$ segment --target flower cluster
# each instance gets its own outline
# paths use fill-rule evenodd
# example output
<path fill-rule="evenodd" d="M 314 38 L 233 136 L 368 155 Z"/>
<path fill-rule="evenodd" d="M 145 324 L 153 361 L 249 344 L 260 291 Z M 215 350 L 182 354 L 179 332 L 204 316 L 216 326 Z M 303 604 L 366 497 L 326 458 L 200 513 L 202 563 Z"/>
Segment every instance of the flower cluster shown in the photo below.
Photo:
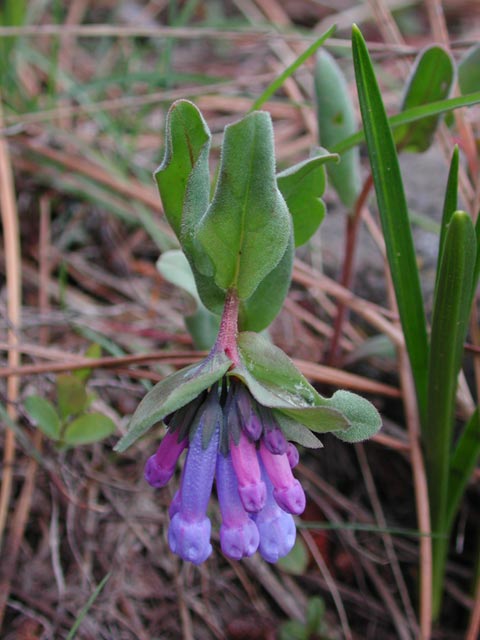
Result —
<path fill-rule="evenodd" d="M 121 453 L 160 421 L 167 425 L 167 432 L 157 451 L 146 463 L 145 478 L 154 487 L 164 487 L 174 474 L 177 462 L 183 451 L 187 450 L 180 486 L 170 506 L 171 521 L 168 536 L 171 550 L 186 560 L 200 565 L 211 553 L 211 523 L 206 514 L 214 480 L 222 518 L 220 541 L 223 553 L 234 560 L 250 556 L 258 550 L 264 559 L 273 563 L 288 553 L 294 545 L 296 532 L 293 516 L 301 514 L 305 507 L 305 493 L 291 471 L 298 461 L 298 452 L 292 442 L 311 448 L 323 446 L 314 434 L 330 432 L 346 442 L 358 442 L 374 434 L 382 425 L 378 413 L 365 399 L 346 391 L 338 391 L 330 398 L 324 398 L 308 382 L 283 352 L 258 333 L 237 331 L 238 300 L 229 298 L 226 302 L 217 341 L 207 357 L 202 361 L 172 374 L 153 387 L 142 400 L 131 418 L 128 430 L 114 448 Z"/>
<path fill-rule="evenodd" d="M 181 479 L 181 486 L 175 495 L 170 508 L 171 522 L 168 537 L 172 551 L 196 565 L 205 561 L 211 553 L 211 523 L 206 514 L 214 479 L 222 518 L 220 533 L 221 549 L 225 555 L 236 560 L 252 555 L 258 550 L 265 560 L 273 563 L 288 553 L 294 545 L 296 531 L 293 515 L 300 515 L 305 507 L 305 494 L 299 482 L 294 477 L 291 470 L 298 462 L 298 452 L 295 446 L 287 441 L 272 411 L 256 402 L 246 387 L 237 379 L 230 377 L 222 380 L 164 419 L 169 428 L 157 451 L 146 463 L 145 478 L 154 487 L 164 487 L 174 474 L 177 461 L 184 450 L 188 449 Z"/>

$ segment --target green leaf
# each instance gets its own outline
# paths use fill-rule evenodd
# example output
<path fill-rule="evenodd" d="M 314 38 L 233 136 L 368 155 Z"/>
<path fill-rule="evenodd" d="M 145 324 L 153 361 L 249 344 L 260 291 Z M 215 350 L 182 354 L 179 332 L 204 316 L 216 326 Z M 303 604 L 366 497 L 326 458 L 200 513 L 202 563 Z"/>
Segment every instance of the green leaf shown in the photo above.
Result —
<path fill-rule="evenodd" d="M 196 238 L 201 249 L 195 256 L 195 265 L 202 274 L 214 277 L 216 285 L 223 290 L 236 289 L 241 300 L 249 299 L 262 280 L 277 266 L 283 256 L 290 237 L 290 223 L 288 209 L 276 185 L 274 161 L 273 132 L 270 115 L 264 112 L 254 112 L 233 125 L 226 126 L 219 178 L 213 201 L 199 224 Z"/>
<path fill-rule="evenodd" d="M 368 401 L 350 392 L 338 391 L 329 399 L 322 397 L 308 382 L 285 353 L 256 333 L 244 332 L 238 336 L 238 343 L 241 365 L 232 370 L 230 374 L 243 380 L 256 400 L 261 404 L 277 410 L 299 423 L 318 433 L 333 431 L 343 439 L 350 442 L 356 442 L 372 435 L 381 427 L 381 421 L 378 412 Z"/>
<path fill-rule="evenodd" d="M 294 256 L 294 250 L 293 233 L 291 233 L 284 255 L 276 267 L 264 278 L 250 298 L 240 302 L 239 315 L 239 327 L 241 331 L 261 331 L 270 325 L 280 311 L 287 295 L 290 287 Z"/>
<path fill-rule="evenodd" d="M 450 54 L 437 44 L 423 50 L 418 56 L 407 84 L 405 93 L 402 103 L 401 111 L 406 111 L 413 108 L 439 101 L 448 97 L 451 90 L 454 78 L 454 65 Z M 395 132 L 395 138 L 399 147 L 408 151 L 422 152 L 428 149 L 432 143 L 435 132 L 439 122 L 440 114 L 438 114 L 398 128 Z"/>
<path fill-rule="evenodd" d="M 458 63 L 458 83 L 462 94 L 466 95 L 480 90 L 480 44 L 477 44 L 468 50 Z"/>
<path fill-rule="evenodd" d="M 434 290 L 434 299 L 436 298 L 440 274 L 440 265 L 442 261 L 447 232 L 453 215 L 457 209 L 458 195 L 458 181 L 459 159 L 459 150 L 457 145 L 455 145 L 452 155 L 445 194 L 442 218 L 440 229 L 439 245 L 436 269 L 436 280 Z"/>
<path fill-rule="evenodd" d="M 183 210 L 185 197 L 191 172 L 196 167 L 200 167 L 207 162 L 211 135 L 208 127 L 197 107 L 192 103 L 186 100 L 180 100 L 173 103 L 168 112 L 166 124 L 166 146 L 164 160 L 154 173 L 160 193 L 165 214 L 169 223 L 181 242 L 183 232 Z M 209 186 L 208 165 L 207 172 L 203 171 L 202 176 L 206 184 L 208 194 Z M 205 211 L 208 205 L 208 198 L 203 202 Z"/>
<path fill-rule="evenodd" d="M 192 269 L 198 293 L 205 306 L 214 313 L 221 313 L 224 301 L 225 293 L 216 286 L 212 278 L 199 273 L 194 262 L 194 244 L 193 237 L 199 221 L 209 206 L 210 198 L 209 152 L 210 148 L 210 132 L 200 112 L 194 104 L 186 100 L 179 100 L 172 104 L 167 117 L 165 158 L 155 174 L 166 216 L 178 238 Z"/>
<path fill-rule="evenodd" d="M 443 100 L 426 105 L 413 108 L 390 117 L 388 121 L 394 131 L 398 126 L 418 121 L 424 118 L 451 111 L 459 108 L 472 106 L 480 103 L 480 91 L 466 95 Z M 346 151 L 356 146 L 365 140 L 365 134 L 364 130 L 360 130 L 335 145 L 329 149 L 331 153 L 337 153 L 341 155 Z"/>
<path fill-rule="evenodd" d="M 334 32 L 336 27 L 332 26 L 319 38 L 306 49 L 287 69 L 269 85 L 253 105 L 250 111 L 258 110 L 284 83 L 309 57 L 311 57 Z"/>
<path fill-rule="evenodd" d="M 60 419 L 54 406 L 46 399 L 37 395 L 33 395 L 26 398 L 24 404 L 25 411 L 26 411 L 35 425 L 48 437 L 54 440 L 58 440 L 60 433 Z"/>
<path fill-rule="evenodd" d="M 295 620 L 290 620 L 282 625 L 280 630 L 279 640 L 309 640 L 309 635 L 304 624 L 302 622 Z"/>
<path fill-rule="evenodd" d="M 298 537 L 297 538 L 294 545 L 290 552 L 285 556 L 279 559 L 275 565 L 287 573 L 294 575 L 304 575 L 309 563 L 309 555 L 302 538 Z"/>
<path fill-rule="evenodd" d="M 308 428 L 292 419 L 282 412 L 273 410 L 273 414 L 283 433 L 288 441 L 295 442 L 300 445 L 307 448 L 323 448 L 323 444 L 318 439 Z"/>
<path fill-rule="evenodd" d="M 229 358 L 223 353 L 217 353 L 198 363 L 183 369 L 169 376 L 153 387 L 141 401 L 130 421 L 127 434 L 114 446 L 114 451 L 123 452 L 150 429 L 153 425 L 159 422 L 167 415 L 187 404 L 222 377 L 232 364 Z"/>
<path fill-rule="evenodd" d="M 65 640 L 74 640 L 77 632 L 83 620 L 87 614 L 91 607 L 102 591 L 111 576 L 111 572 L 108 572 L 103 578 L 91 595 L 84 606 L 81 610 L 67 636 Z"/>
<path fill-rule="evenodd" d="M 333 57 L 325 50 L 320 50 L 317 55 L 314 76 L 318 126 L 320 144 L 328 149 L 355 132 L 356 126 L 355 114 L 349 89 L 348 84 L 341 69 Z M 358 149 L 351 149 L 342 154 L 338 165 L 328 165 L 327 169 L 330 180 L 341 200 L 347 207 L 353 207 L 361 189 L 361 173 L 360 158 Z"/>
<path fill-rule="evenodd" d="M 281 407 L 314 407 L 321 404 L 327 404 L 327 400 L 322 398 L 295 366 L 291 359 L 280 349 L 268 341 L 265 337 L 253 332 L 240 332 L 237 342 L 240 356 L 245 369 L 272 394 L 279 395 L 278 400 Z M 261 404 L 270 405 L 258 400 Z M 232 370 L 234 375 L 236 370 Z"/>
<path fill-rule="evenodd" d="M 422 432 L 429 492 L 432 529 L 435 533 L 448 533 L 448 496 L 449 468 L 458 374 L 460 369 L 471 303 L 472 280 L 475 262 L 476 246 L 475 232 L 470 216 L 458 210 L 452 215 L 445 241 L 432 319 L 427 413 Z M 433 539 L 433 615 L 435 620 L 440 615 L 445 567 L 448 550 L 448 536 Z"/>
<path fill-rule="evenodd" d="M 183 251 L 179 250 L 170 250 L 163 253 L 157 261 L 156 268 L 167 281 L 182 289 L 189 294 L 195 303 L 196 309 L 202 304 L 197 289 L 193 273 L 189 263 Z"/>
<path fill-rule="evenodd" d="M 421 418 L 425 419 L 428 363 L 428 345 L 425 314 L 415 253 L 408 216 L 408 212 L 397 155 L 385 110 L 366 45 L 358 28 L 354 25 L 352 35 L 353 57 L 360 105 L 370 161 L 387 253 L 402 325 L 413 374 Z"/>
<path fill-rule="evenodd" d="M 324 600 L 318 596 L 314 596 L 309 599 L 307 606 L 307 622 L 306 626 L 310 636 L 317 634 L 321 635 L 325 629 L 325 618 L 326 608 Z"/>
<path fill-rule="evenodd" d="M 445 240 L 432 319 L 428 396 L 428 410 L 423 432 L 427 473 L 429 480 L 432 527 L 436 530 L 443 530 L 445 525 L 448 488 L 448 470 L 452 440 L 452 435 L 458 374 L 460 370 L 471 302 L 471 287 L 476 254 L 476 245 L 475 232 L 470 216 L 464 212 L 456 211 L 451 218 Z"/>
<path fill-rule="evenodd" d="M 293 220 L 294 237 L 296 248 L 306 243 L 319 227 L 325 216 L 325 205 L 321 199 L 325 189 L 326 181 L 324 164 L 333 160 L 338 162 L 338 155 L 331 154 L 320 148 L 319 155 L 295 165 L 277 175 L 277 184 L 285 200 Z"/>
<path fill-rule="evenodd" d="M 447 517 L 448 529 L 452 526 L 456 514 L 462 497 L 475 469 L 478 460 L 480 455 L 480 423 L 478 406 L 464 427 L 450 460 L 449 467 L 448 493 L 447 502 Z"/>
<path fill-rule="evenodd" d="M 61 419 L 64 420 L 69 417 L 80 413 L 85 409 L 87 402 L 87 396 L 84 382 L 70 374 L 62 374 L 57 377 L 56 385 L 57 389 L 57 403 Z"/>
<path fill-rule="evenodd" d="M 329 406 L 333 407 L 344 415 L 348 421 L 351 427 L 343 431 L 336 431 L 333 435 L 346 442 L 353 443 L 362 441 L 371 437 L 378 432 L 382 425 L 381 417 L 376 409 L 370 402 L 358 395 L 344 390 L 338 390 L 329 401 Z"/>
<path fill-rule="evenodd" d="M 107 416 L 101 413 L 92 413 L 82 415 L 71 422 L 65 429 L 62 440 L 68 446 L 73 446 L 89 444 L 97 442 L 109 436 L 115 431 L 116 427 L 115 423 Z"/>

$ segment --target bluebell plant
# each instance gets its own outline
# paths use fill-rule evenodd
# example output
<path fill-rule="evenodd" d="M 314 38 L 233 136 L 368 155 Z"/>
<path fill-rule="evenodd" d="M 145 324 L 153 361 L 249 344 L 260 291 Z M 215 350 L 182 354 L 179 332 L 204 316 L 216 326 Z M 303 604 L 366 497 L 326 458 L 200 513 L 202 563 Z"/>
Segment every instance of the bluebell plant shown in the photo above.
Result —
<path fill-rule="evenodd" d="M 275 562 L 293 549 L 296 533 L 295 519 L 305 510 L 305 491 L 292 472 L 300 457 L 296 445 L 317 448 L 323 446 L 314 433 L 330 432 L 348 442 L 357 442 L 373 435 L 381 426 L 380 416 L 367 400 L 347 391 L 337 391 L 330 399 L 320 395 L 284 353 L 259 332 L 268 326 L 281 308 L 290 283 L 294 248 L 308 239 L 323 219 L 324 207 L 320 200 L 325 184 L 323 164 L 333 158 L 322 149 L 316 156 L 276 176 L 271 119 L 266 112 L 254 112 L 226 128 L 217 183 L 212 197 L 208 161 L 210 133 L 202 116 L 194 104 L 184 100 L 172 104 L 167 120 L 165 159 L 155 174 L 166 215 L 186 257 L 201 302 L 210 313 L 220 316 L 218 335 L 206 359 L 165 378 L 146 394 L 132 417 L 127 432 L 115 448 L 123 451 L 156 424 L 163 423 L 167 430 L 156 452 L 146 461 L 145 478 L 152 487 L 163 488 L 175 474 L 178 459 L 186 452 L 179 487 L 171 503 L 168 539 L 171 550 L 185 560 L 199 565 L 212 554 L 211 527 L 207 509 L 214 482 L 221 514 L 220 545 L 223 554 L 237 561 L 258 551 L 267 562 Z M 308 218 L 308 205 L 312 203 L 313 221 Z"/>

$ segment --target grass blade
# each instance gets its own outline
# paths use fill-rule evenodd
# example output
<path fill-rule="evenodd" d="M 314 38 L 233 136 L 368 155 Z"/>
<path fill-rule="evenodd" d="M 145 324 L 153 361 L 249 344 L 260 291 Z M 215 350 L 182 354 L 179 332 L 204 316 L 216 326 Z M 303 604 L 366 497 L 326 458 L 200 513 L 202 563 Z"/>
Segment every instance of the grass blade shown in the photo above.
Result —
<path fill-rule="evenodd" d="M 333 26 L 311 45 L 268 86 L 254 103 L 250 109 L 250 111 L 258 110 L 283 84 L 306 60 L 314 54 L 335 31 L 335 26 Z"/>
<path fill-rule="evenodd" d="M 444 202 L 442 220 L 440 230 L 439 246 L 438 253 L 436 273 L 436 278 L 434 300 L 436 297 L 436 293 L 438 286 L 438 282 L 440 271 L 439 267 L 441 263 L 445 244 L 445 240 L 447 232 L 452 216 L 457 209 L 458 193 L 459 148 L 455 145 L 452 157 L 448 176 Z"/>
<path fill-rule="evenodd" d="M 447 505 L 450 456 L 457 384 L 471 304 L 472 283 L 476 252 L 475 231 L 470 216 L 464 212 L 458 211 L 452 215 L 446 236 L 441 263 L 439 267 L 438 286 L 433 312 L 430 351 L 427 412 L 423 430 L 426 467 L 428 479 L 432 528 L 436 533 L 448 532 Z M 448 545 L 448 537 L 433 542 L 433 617 L 438 617 L 443 586 L 443 576 Z"/>
<path fill-rule="evenodd" d="M 81 610 L 68 634 L 66 640 L 73 640 L 83 620 L 87 614 L 89 610 L 105 586 L 111 575 L 111 572 L 107 573 L 91 595 L 84 606 Z"/>
<path fill-rule="evenodd" d="M 418 121 L 425 118 L 454 110 L 463 107 L 467 107 L 475 105 L 480 102 L 480 91 L 466 95 L 438 101 L 429 104 L 411 108 L 388 118 L 389 125 L 394 129 L 402 125 Z M 329 149 L 330 153 L 335 153 L 342 154 L 349 149 L 359 144 L 365 140 L 365 130 L 360 130 Z"/>
<path fill-rule="evenodd" d="M 353 58 L 360 105 L 368 150 L 387 253 L 402 325 L 413 374 L 421 418 L 425 418 L 428 366 L 428 341 L 421 289 L 407 207 L 396 150 L 391 131 L 366 44 L 358 28 L 354 26 L 352 36 Z"/>
<path fill-rule="evenodd" d="M 480 455 L 480 420 L 478 406 L 465 426 L 450 461 L 449 472 L 449 480 L 447 504 L 447 525 L 451 527 L 459 505 L 462 496 L 474 470 L 478 459 Z"/>

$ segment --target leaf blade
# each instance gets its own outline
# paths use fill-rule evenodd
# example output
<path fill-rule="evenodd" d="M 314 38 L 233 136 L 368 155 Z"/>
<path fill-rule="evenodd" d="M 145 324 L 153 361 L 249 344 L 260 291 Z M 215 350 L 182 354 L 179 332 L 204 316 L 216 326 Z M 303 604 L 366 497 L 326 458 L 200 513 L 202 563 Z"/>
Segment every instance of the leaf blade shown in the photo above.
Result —
<path fill-rule="evenodd" d="M 390 267 L 402 325 L 413 374 L 421 418 L 425 419 L 428 363 L 428 344 L 425 315 L 419 277 L 405 197 L 396 150 L 383 103 L 365 41 L 355 25 L 352 32 L 352 45 L 357 87 L 377 199 Z"/>
<path fill-rule="evenodd" d="M 90 444 L 100 441 L 109 436 L 115 431 L 116 427 L 115 423 L 107 416 L 99 412 L 95 412 L 82 415 L 71 422 L 65 429 L 62 440 L 68 446 L 76 446 Z"/>
<path fill-rule="evenodd" d="M 274 269 L 284 255 L 290 234 L 290 221 L 287 207 L 276 183 L 274 162 L 273 129 L 270 116 L 265 112 L 253 112 L 238 122 L 226 127 L 225 131 L 219 179 L 212 203 L 198 225 L 196 240 L 201 251 L 197 251 L 195 263 L 200 272 L 214 279 L 216 286 L 223 290 L 236 289 L 239 299 L 244 300 L 250 297 L 263 279 Z"/>
<path fill-rule="evenodd" d="M 58 440 L 60 433 L 60 419 L 54 406 L 46 399 L 41 396 L 35 395 L 26 397 L 24 404 L 24 408 L 37 427 L 48 437 L 54 440 Z"/>
<path fill-rule="evenodd" d="M 181 370 L 167 377 L 150 390 L 142 400 L 131 418 L 127 432 L 115 446 L 114 450 L 121 453 L 147 432 L 154 424 L 160 421 L 168 414 L 187 404 L 224 375 L 232 364 L 230 360 L 223 352 L 212 356 L 201 362 Z"/>

